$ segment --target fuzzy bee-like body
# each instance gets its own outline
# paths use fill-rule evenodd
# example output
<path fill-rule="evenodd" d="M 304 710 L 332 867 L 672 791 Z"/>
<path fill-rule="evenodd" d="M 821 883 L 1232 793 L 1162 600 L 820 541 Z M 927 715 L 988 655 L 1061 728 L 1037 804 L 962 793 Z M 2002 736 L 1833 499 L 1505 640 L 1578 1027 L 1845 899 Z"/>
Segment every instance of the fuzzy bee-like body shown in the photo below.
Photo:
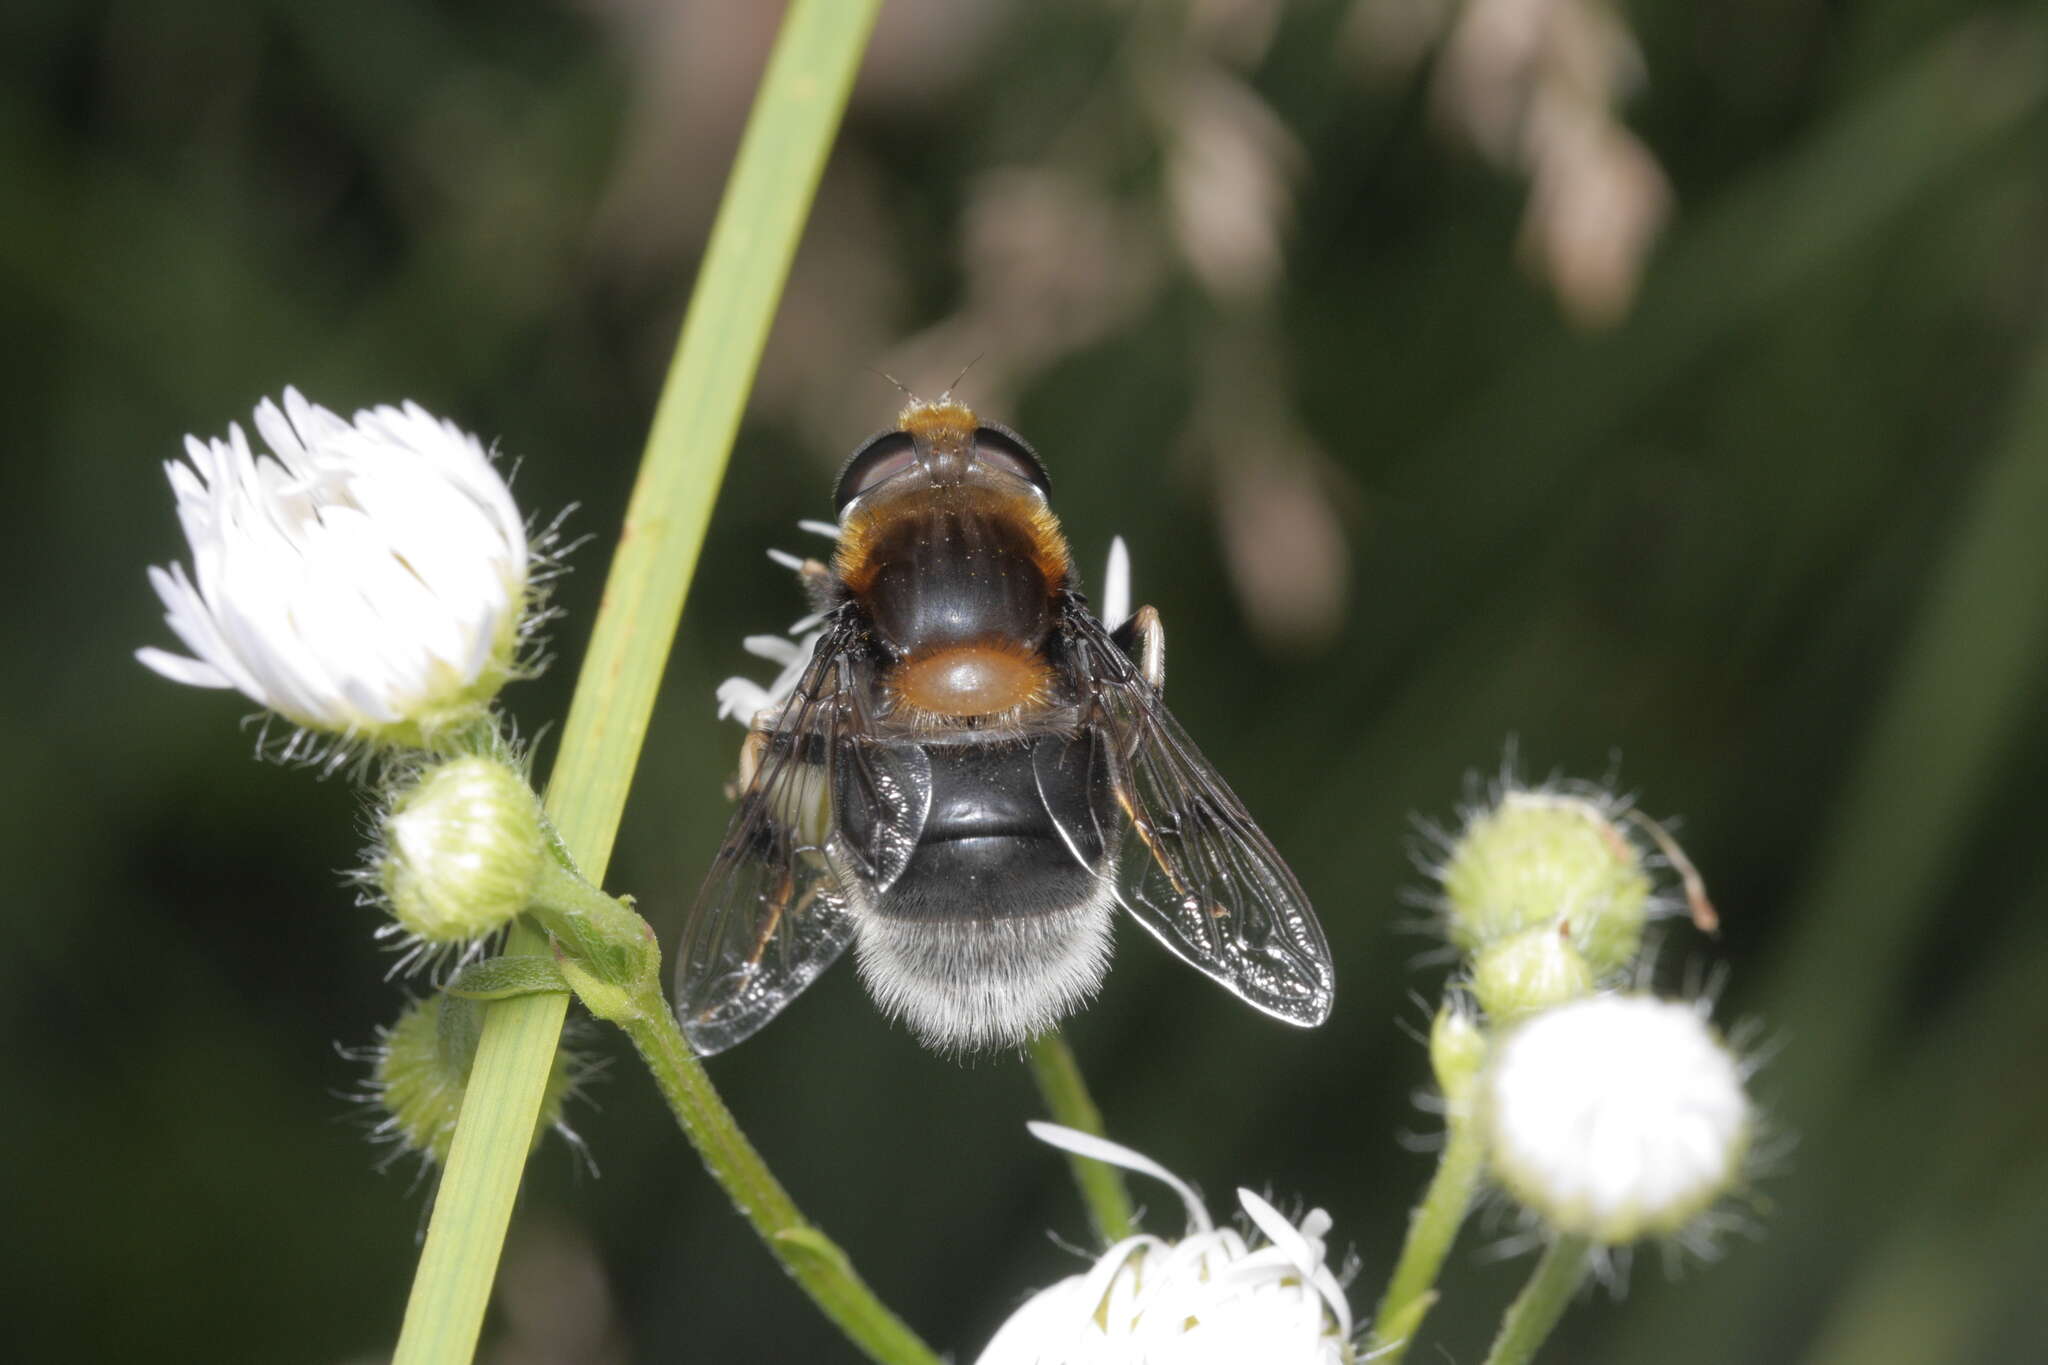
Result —
<path fill-rule="evenodd" d="M 1112 633 L 1080 597 L 1043 466 L 1023 440 L 946 398 L 905 408 L 896 427 L 861 445 L 839 479 L 839 542 L 831 564 L 806 566 L 822 630 L 792 693 L 756 719 L 742 758 L 740 805 L 687 924 L 677 962 L 677 1005 L 684 1030 L 699 1053 L 717 1052 L 751 1035 L 851 945 L 876 1001 L 934 1046 L 958 1049 L 1015 1044 L 1048 1029 L 1094 994 L 1108 965 L 1113 915 L 1119 904 L 1176 953 L 1267 1013 L 1304 1026 L 1323 1021 L 1334 993 L 1329 952 L 1299 883 L 1160 702 L 1165 650 L 1157 615 L 1146 607 Z"/>

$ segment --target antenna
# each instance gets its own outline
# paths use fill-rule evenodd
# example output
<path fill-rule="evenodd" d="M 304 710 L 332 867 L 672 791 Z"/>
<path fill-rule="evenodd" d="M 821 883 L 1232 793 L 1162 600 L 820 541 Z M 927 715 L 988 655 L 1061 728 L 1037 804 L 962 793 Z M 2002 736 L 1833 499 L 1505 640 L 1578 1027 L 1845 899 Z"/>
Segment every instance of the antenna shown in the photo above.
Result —
<path fill-rule="evenodd" d="M 950 399 L 954 390 L 981 359 L 985 357 L 986 351 L 979 353 L 967 363 L 955 378 L 940 395 L 939 401 L 943 402 Z"/>
<path fill-rule="evenodd" d="M 917 395 L 893 375 L 881 369 L 870 366 L 866 368 L 872 373 L 884 379 L 899 390 L 903 395 L 913 403 L 917 403 L 922 401 Z"/>

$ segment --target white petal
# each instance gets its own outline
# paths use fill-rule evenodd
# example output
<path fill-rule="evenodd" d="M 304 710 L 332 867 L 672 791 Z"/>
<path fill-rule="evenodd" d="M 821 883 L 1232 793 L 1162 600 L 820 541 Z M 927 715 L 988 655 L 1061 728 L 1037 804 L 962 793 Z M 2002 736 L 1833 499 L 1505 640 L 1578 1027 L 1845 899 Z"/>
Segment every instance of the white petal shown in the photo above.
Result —
<path fill-rule="evenodd" d="M 236 684 L 213 665 L 151 647 L 143 647 L 134 651 L 137 660 L 166 678 L 190 685 L 211 688 L 231 688 Z"/>
<path fill-rule="evenodd" d="M 1101 620 L 1111 631 L 1120 625 L 1131 615 L 1131 573 L 1129 551 L 1121 535 L 1113 538 L 1106 567 L 1101 598 Z"/>
<path fill-rule="evenodd" d="M 715 691 L 718 706 L 717 715 L 719 719 L 733 718 L 750 725 L 754 717 L 772 706 L 772 701 L 767 691 L 752 681 L 741 677 L 731 677 L 719 684 Z"/>
<path fill-rule="evenodd" d="M 1076 1154 L 1151 1176 L 1170 1186 L 1180 1197 L 1186 1209 L 1190 1227 L 1200 1232 L 1209 1232 L 1213 1226 L 1206 1209 L 1194 1189 L 1158 1163 L 1133 1150 L 1092 1134 L 1044 1121 L 1029 1121 L 1026 1125 L 1028 1131 L 1039 1140 Z"/>
<path fill-rule="evenodd" d="M 1342 1288 L 1325 1263 L 1325 1250 L 1317 1237 L 1307 1231 L 1312 1224 L 1326 1230 L 1330 1221 L 1327 1213 L 1317 1209 L 1297 1228 L 1266 1200 L 1248 1189 L 1241 1188 L 1237 1191 L 1241 1205 L 1257 1227 L 1319 1293 L 1338 1320 L 1340 1336 L 1348 1339 L 1351 1333 L 1351 1315 Z"/>
<path fill-rule="evenodd" d="M 785 636 L 773 635 L 757 635 L 742 638 L 742 646 L 747 652 L 766 659 L 782 667 L 786 667 L 791 663 L 808 657 L 809 651 L 804 649 L 795 641 Z"/>

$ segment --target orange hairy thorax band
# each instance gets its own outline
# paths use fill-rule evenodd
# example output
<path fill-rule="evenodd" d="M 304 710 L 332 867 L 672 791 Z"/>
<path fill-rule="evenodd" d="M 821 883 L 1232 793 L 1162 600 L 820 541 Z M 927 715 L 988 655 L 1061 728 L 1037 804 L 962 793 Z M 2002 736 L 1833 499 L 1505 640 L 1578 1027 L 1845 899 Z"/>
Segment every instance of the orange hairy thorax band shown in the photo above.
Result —
<path fill-rule="evenodd" d="M 914 654 L 892 669 L 886 685 L 901 706 L 930 715 L 950 717 L 978 717 L 1031 708 L 1047 700 L 1050 670 L 1043 658 L 1028 647 L 999 637 Z"/>

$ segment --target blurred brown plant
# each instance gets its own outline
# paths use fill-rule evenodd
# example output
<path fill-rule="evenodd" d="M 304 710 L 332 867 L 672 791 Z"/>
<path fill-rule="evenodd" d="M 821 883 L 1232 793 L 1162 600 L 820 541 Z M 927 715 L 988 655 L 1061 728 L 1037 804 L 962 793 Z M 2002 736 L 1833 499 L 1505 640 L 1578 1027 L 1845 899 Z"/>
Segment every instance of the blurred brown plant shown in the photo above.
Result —
<path fill-rule="evenodd" d="M 1518 245 L 1526 266 L 1553 289 L 1567 318 L 1585 329 L 1611 327 L 1627 315 L 1650 250 L 1671 211 L 1671 189 L 1654 155 L 1620 121 L 1615 110 L 1645 80 L 1642 56 L 1628 28 L 1605 0 L 1471 0 L 1460 9 L 1440 0 L 1359 0 L 1346 20 L 1346 45 L 1363 74 L 1377 82 L 1407 75 L 1441 44 L 1429 95 L 1439 122 L 1496 166 L 1528 177 L 1531 185 Z"/>

